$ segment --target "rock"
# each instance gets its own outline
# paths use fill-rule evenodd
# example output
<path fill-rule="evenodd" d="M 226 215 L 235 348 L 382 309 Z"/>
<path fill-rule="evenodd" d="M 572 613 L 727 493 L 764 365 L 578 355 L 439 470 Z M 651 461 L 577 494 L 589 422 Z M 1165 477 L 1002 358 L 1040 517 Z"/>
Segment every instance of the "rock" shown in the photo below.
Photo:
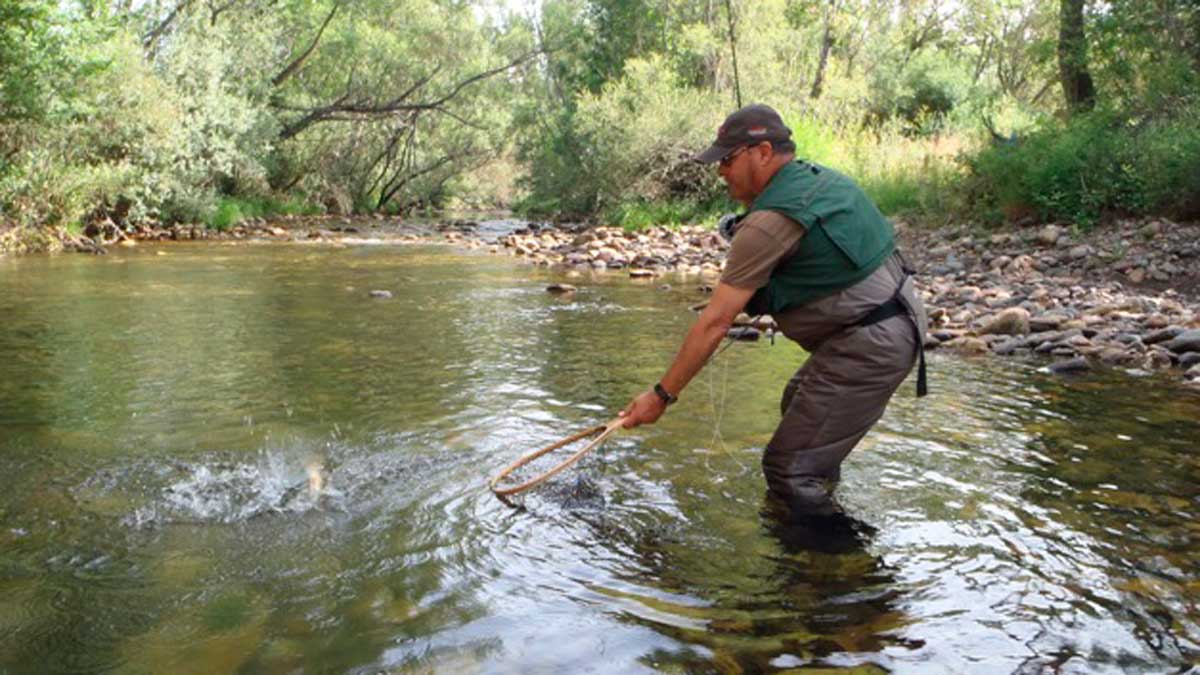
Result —
<path fill-rule="evenodd" d="M 1059 328 L 1065 321 L 1069 320 L 1068 316 L 1061 314 L 1047 313 L 1029 319 L 1029 327 L 1032 332 L 1041 332 L 1054 330 Z"/>
<path fill-rule="evenodd" d="M 992 347 L 992 351 L 999 355 L 1010 355 L 1024 346 L 1024 340 L 1015 338 L 1010 338 L 997 343 Z"/>
<path fill-rule="evenodd" d="M 962 336 L 943 342 L 942 347 L 955 350 L 965 354 L 983 354 L 988 352 L 989 348 L 987 342 L 977 337 L 966 336 Z"/>
<path fill-rule="evenodd" d="M 1146 271 L 1141 268 L 1132 268 L 1125 273 L 1130 282 L 1137 284 L 1142 283 L 1146 277 Z"/>
<path fill-rule="evenodd" d="M 1087 359 L 1082 357 L 1078 357 L 1064 361 L 1057 362 L 1052 364 L 1047 367 L 1048 371 L 1055 374 L 1064 374 L 1085 372 L 1091 370 L 1091 366 Z"/>
<path fill-rule="evenodd" d="M 1091 255 L 1092 251 L 1091 247 L 1086 245 L 1077 245 L 1070 249 L 1069 254 L 1068 254 L 1072 260 L 1081 260 Z"/>
<path fill-rule="evenodd" d="M 1179 361 L 1179 366 L 1185 369 L 1189 369 L 1194 366 L 1200 364 L 1200 352 L 1187 352 L 1180 356 Z"/>
<path fill-rule="evenodd" d="M 1038 234 L 1038 241 L 1046 245 L 1054 245 L 1059 239 L 1063 233 L 1062 229 L 1056 225 L 1051 224 L 1044 227 Z"/>
<path fill-rule="evenodd" d="M 1007 267 L 1006 272 L 1010 274 L 1019 274 L 1031 272 L 1034 265 L 1034 261 L 1032 257 L 1028 255 L 1023 254 L 1015 257 Z"/>
<path fill-rule="evenodd" d="M 1010 335 L 1025 335 L 1031 332 L 1029 312 L 1021 307 L 1013 307 L 1000 312 L 991 319 L 979 332 L 985 335 L 989 334 Z"/>
<path fill-rule="evenodd" d="M 563 294 L 574 293 L 577 289 L 575 286 L 563 283 L 555 283 L 557 284 L 552 284 L 546 287 L 546 291 L 553 294 Z"/>
<path fill-rule="evenodd" d="M 1196 365 L 1187 370 L 1184 377 L 1190 381 L 1200 381 L 1200 365 Z"/>
<path fill-rule="evenodd" d="M 373 298 L 386 299 L 392 298 L 393 294 L 389 291 L 385 290 L 371 290 L 368 295 Z"/>
<path fill-rule="evenodd" d="M 1108 365 L 1123 365 L 1134 361 L 1138 356 L 1124 350 L 1117 348 L 1110 347 L 1104 349 L 1099 352 L 1098 357 L 1102 362 Z"/>
<path fill-rule="evenodd" d="M 1159 329 L 1167 327 L 1169 324 L 1169 320 L 1165 315 L 1159 314 L 1151 314 L 1145 318 L 1144 322 L 1143 322 L 1146 327 L 1152 329 Z"/>
<path fill-rule="evenodd" d="M 1182 332 L 1176 337 L 1166 343 L 1166 347 L 1173 352 L 1177 354 L 1200 351 L 1200 329 L 1195 329 Z"/>
<path fill-rule="evenodd" d="M 926 334 L 924 342 L 924 349 L 935 349 L 939 347 L 942 343 L 938 338 L 930 334 Z"/>
<path fill-rule="evenodd" d="M 655 271 L 646 269 L 635 268 L 629 270 L 629 276 L 632 278 L 650 278 L 658 275 Z"/>

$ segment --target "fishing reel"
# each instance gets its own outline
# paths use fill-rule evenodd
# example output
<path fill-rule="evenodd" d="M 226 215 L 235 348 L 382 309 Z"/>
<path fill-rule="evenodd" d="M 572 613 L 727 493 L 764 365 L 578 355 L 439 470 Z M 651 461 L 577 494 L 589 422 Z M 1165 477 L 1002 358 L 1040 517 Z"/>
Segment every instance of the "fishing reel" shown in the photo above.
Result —
<path fill-rule="evenodd" d="M 720 235 L 728 242 L 732 242 L 736 229 L 745 214 L 738 214 L 730 213 L 722 215 L 719 219 L 717 228 Z"/>

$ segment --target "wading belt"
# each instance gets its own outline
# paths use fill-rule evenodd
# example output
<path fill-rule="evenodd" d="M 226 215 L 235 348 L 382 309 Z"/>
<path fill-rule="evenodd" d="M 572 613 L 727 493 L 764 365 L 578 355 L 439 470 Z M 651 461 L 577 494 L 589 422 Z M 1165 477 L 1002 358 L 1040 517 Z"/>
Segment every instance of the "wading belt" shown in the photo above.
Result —
<path fill-rule="evenodd" d="M 910 314 L 918 350 L 918 373 L 916 385 L 917 396 L 921 397 L 927 395 L 927 379 L 924 347 L 919 328 L 916 324 L 915 314 L 910 312 L 901 295 L 904 284 L 913 273 L 901 256 L 904 276 L 892 298 L 876 307 L 861 320 L 854 325 L 858 327 L 865 327 L 885 320 L 901 314 Z"/>

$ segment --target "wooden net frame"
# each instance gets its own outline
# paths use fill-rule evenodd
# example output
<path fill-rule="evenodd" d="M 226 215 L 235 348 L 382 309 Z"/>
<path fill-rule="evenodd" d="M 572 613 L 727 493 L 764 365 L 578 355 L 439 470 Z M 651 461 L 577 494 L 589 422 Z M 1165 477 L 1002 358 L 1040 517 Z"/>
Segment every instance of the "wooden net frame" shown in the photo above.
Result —
<path fill-rule="evenodd" d="M 605 425 L 592 427 L 527 454 L 507 466 L 489 481 L 489 488 L 499 497 L 503 498 L 524 492 L 544 482 L 572 465 L 597 447 L 622 426 L 623 418 L 617 417 Z M 588 444 L 545 472 L 518 484 L 502 486 L 501 482 L 519 468 L 548 453 L 590 436 L 596 436 Z"/>

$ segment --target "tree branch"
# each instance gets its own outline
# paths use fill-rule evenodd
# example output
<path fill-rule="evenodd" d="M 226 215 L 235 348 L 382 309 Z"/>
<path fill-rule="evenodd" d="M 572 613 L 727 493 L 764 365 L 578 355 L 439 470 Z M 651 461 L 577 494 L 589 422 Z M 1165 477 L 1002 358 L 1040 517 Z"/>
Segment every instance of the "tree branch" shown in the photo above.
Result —
<path fill-rule="evenodd" d="M 284 126 L 280 133 L 280 140 L 287 140 L 297 135 L 313 124 L 332 119 L 347 119 L 343 115 L 349 114 L 352 119 L 364 117 L 384 117 L 403 112 L 433 111 L 447 113 L 443 106 L 471 85 L 522 64 L 543 51 L 538 49 L 523 54 L 503 65 L 486 70 L 461 80 L 442 96 L 428 101 L 411 102 L 410 98 L 436 75 L 441 66 L 428 75 L 419 79 L 408 89 L 389 101 L 383 103 L 363 102 L 347 102 L 350 91 L 333 103 L 315 108 L 299 108 L 280 103 L 271 104 L 278 109 L 296 111 L 306 111 L 302 117 Z"/>
<path fill-rule="evenodd" d="M 165 18 L 142 38 L 143 48 L 149 52 L 152 58 L 156 50 L 153 48 L 155 44 L 167 31 L 174 22 L 178 15 L 191 4 L 193 0 L 181 0 Z"/>
<path fill-rule="evenodd" d="M 325 30 L 337 12 L 341 4 L 335 3 L 332 9 L 326 17 L 316 35 L 307 48 L 282 71 L 272 78 L 271 85 L 277 87 L 285 81 L 300 68 L 306 59 L 312 54 L 320 40 Z"/>

